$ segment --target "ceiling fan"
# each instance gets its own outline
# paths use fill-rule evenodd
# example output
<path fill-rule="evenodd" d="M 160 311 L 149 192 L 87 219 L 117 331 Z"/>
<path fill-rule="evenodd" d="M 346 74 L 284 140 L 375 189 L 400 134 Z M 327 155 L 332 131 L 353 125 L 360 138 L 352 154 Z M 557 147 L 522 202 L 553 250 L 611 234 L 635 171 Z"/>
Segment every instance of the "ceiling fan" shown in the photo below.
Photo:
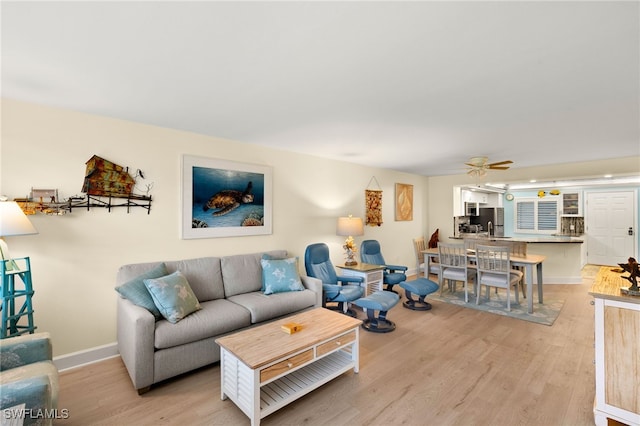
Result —
<path fill-rule="evenodd" d="M 509 169 L 508 164 L 512 164 L 514 162 L 510 160 L 500 161 L 501 162 L 488 163 L 488 157 L 472 157 L 465 165 L 469 166 L 470 168 L 467 173 L 468 174 L 475 177 L 485 176 L 488 170 L 505 170 Z"/>

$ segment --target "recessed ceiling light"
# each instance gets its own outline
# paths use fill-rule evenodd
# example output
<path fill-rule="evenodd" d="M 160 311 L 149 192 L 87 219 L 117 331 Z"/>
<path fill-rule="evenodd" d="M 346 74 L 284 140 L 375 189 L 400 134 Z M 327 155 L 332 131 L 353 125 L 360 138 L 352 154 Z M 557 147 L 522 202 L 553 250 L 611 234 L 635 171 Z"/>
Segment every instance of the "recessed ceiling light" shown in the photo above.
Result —
<path fill-rule="evenodd" d="M 528 182 L 533 183 L 538 182 L 534 179 L 533 179 Z"/>
<path fill-rule="evenodd" d="M 606 178 L 610 178 L 614 175 L 608 174 L 606 174 L 602 177 Z"/>

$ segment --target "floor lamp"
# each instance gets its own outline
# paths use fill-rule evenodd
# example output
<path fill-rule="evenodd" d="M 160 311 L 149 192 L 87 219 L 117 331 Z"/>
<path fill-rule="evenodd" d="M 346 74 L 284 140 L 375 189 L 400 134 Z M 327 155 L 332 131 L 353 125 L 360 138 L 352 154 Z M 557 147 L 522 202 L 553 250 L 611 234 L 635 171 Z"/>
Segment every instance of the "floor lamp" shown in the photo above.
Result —
<path fill-rule="evenodd" d="M 5 263 L 5 270 L 13 270 L 18 268 L 9 253 L 8 247 L 3 237 L 37 234 L 38 232 L 31 223 L 18 204 L 13 201 L 0 200 L 0 255 L 1 261 Z"/>

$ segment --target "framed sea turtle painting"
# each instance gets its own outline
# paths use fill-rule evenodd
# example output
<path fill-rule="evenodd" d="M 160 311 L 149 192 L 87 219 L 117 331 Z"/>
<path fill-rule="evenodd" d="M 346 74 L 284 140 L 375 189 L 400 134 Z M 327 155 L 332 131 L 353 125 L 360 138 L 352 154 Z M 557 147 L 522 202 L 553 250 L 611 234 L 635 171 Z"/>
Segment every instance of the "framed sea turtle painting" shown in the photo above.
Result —
<path fill-rule="evenodd" d="M 183 155 L 182 168 L 182 209 L 181 226 L 183 239 L 208 238 L 272 234 L 272 168 L 268 166 L 236 162 L 225 160 L 187 155 Z"/>

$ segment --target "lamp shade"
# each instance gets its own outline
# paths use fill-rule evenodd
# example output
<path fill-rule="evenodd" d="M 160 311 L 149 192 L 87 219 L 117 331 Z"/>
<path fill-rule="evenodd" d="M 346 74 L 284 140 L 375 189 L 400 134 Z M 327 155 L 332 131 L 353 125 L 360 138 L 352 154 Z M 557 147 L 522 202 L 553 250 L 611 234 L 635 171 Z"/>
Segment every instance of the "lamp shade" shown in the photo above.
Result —
<path fill-rule="evenodd" d="M 337 224 L 337 235 L 342 236 L 359 236 L 364 234 L 363 219 L 356 217 L 349 216 L 347 217 L 339 217 Z"/>
<path fill-rule="evenodd" d="M 0 237 L 9 236 L 14 236 L 36 234 L 39 233 L 31 223 L 18 204 L 12 201 L 0 201 Z"/>

